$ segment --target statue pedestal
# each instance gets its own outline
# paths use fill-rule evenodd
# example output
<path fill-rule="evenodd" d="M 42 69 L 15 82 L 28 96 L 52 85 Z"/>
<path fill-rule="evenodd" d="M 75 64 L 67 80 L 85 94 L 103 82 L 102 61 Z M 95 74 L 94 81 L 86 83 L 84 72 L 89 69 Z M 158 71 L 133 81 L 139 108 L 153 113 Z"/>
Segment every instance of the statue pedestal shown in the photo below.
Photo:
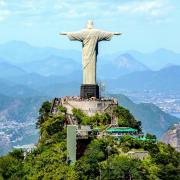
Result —
<path fill-rule="evenodd" d="M 95 98 L 99 99 L 99 86 L 98 85 L 88 84 L 82 84 L 81 87 L 80 97 L 84 99 L 88 99 L 92 97 L 97 97 Z"/>

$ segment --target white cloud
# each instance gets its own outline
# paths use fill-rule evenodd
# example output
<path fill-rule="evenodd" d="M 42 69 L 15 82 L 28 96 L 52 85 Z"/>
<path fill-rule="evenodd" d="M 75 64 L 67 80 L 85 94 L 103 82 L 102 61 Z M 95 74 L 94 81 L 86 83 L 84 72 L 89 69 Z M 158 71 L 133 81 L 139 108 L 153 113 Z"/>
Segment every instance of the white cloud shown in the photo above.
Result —
<path fill-rule="evenodd" d="M 3 6 L 7 5 L 6 4 L 4 0 L 0 0 L 0 7 Z"/>
<path fill-rule="evenodd" d="M 101 1 L 97 0 L 86 1 L 80 0 L 72 1 L 74 0 L 54 0 L 56 1 L 55 6 L 56 11 L 57 9 L 57 15 L 59 14 L 60 15 L 64 18 L 73 18 L 71 19 L 87 17 L 100 18 L 110 18 L 117 17 L 121 15 L 130 16 L 136 17 L 137 16 L 149 20 L 157 18 L 155 19 L 161 19 L 167 17 L 175 8 L 173 5 L 172 1 L 168 0 L 115 0 L 109 1 L 105 0 Z"/>
<path fill-rule="evenodd" d="M 6 10 L 1 10 L 0 13 L 0 21 L 4 21 L 10 14 L 10 11 Z"/>
<path fill-rule="evenodd" d="M 24 22 L 33 22 L 35 23 L 41 21 L 42 19 L 46 19 L 46 22 L 51 21 L 56 21 L 57 19 L 62 20 L 77 19 L 88 18 L 99 19 L 97 18 L 111 19 L 115 17 L 121 17 L 121 15 L 128 16 L 130 15 L 134 17 L 139 16 L 146 19 L 159 18 L 163 18 L 168 15 L 172 11 L 173 7 L 170 0 L 110 0 L 112 1 L 106 0 L 93 0 L 89 1 L 85 0 L 25 0 L 27 1 L 21 0 L 7 0 L 5 4 L 5 0 L 0 0 L 0 6 L 8 6 L 9 11 L 12 15 L 12 17 Z"/>
<path fill-rule="evenodd" d="M 0 0 L 0 21 L 4 21 L 7 17 L 9 17 L 11 13 L 10 10 L 7 9 L 6 4 L 4 0 Z"/>
<path fill-rule="evenodd" d="M 136 0 L 126 3 L 120 4 L 117 8 L 118 13 L 128 15 L 145 15 L 147 19 L 156 18 L 162 18 L 170 14 L 175 7 L 171 4 L 170 5 L 170 1 L 166 0 Z"/>

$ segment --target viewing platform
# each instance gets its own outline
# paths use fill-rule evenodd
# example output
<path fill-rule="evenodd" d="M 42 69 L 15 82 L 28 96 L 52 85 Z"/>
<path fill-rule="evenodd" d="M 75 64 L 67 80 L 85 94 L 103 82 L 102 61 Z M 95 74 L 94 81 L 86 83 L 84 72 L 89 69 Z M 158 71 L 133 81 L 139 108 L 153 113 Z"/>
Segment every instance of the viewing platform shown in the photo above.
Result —
<path fill-rule="evenodd" d="M 96 114 L 97 113 L 101 114 L 107 112 L 111 112 L 111 111 L 114 107 L 118 106 L 118 102 L 117 99 L 113 98 L 104 98 L 98 99 L 94 97 L 88 99 L 84 99 L 78 96 L 66 96 L 68 97 L 59 98 L 55 98 L 52 105 L 51 112 L 52 114 L 56 114 L 58 111 L 58 106 L 62 106 L 66 108 L 67 108 L 67 114 L 72 114 L 72 111 L 74 108 L 82 110 L 85 113 L 89 116 L 92 116 Z"/>

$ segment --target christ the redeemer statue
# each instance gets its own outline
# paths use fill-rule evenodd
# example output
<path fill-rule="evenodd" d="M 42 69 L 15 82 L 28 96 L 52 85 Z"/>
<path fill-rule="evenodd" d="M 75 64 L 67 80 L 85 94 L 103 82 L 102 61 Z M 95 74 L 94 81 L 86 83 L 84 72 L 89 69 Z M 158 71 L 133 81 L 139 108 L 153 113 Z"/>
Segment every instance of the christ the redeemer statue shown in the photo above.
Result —
<path fill-rule="evenodd" d="M 103 41 L 107 41 L 111 40 L 112 36 L 115 35 L 119 35 L 122 33 L 114 32 L 107 32 L 102 30 L 96 29 L 93 26 L 93 21 L 89 20 L 87 23 L 87 27 L 77 32 L 64 32 L 59 34 L 63 35 L 67 35 L 71 41 L 78 41 L 82 42 L 82 47 L 83 49 L 82 54 L 83 74 L 83 83 L 84 87 L 86 84 L 87 86 L 96 85 L 96 64 L 98 52 L 98 42 Z"/>

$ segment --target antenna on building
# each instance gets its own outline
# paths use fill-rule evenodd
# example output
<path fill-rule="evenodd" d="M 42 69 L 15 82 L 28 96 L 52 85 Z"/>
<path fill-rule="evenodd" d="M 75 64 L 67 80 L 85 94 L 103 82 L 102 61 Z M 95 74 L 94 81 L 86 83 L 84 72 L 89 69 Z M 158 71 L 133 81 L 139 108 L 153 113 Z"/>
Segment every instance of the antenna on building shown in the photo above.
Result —
<path fill-rule="evenodd" d="M 99 87 L 100 97 L 101 97 L 105 96 L 105 92 L 106 86 L 104 82 L 100 82 L 98 83 Z"/>

